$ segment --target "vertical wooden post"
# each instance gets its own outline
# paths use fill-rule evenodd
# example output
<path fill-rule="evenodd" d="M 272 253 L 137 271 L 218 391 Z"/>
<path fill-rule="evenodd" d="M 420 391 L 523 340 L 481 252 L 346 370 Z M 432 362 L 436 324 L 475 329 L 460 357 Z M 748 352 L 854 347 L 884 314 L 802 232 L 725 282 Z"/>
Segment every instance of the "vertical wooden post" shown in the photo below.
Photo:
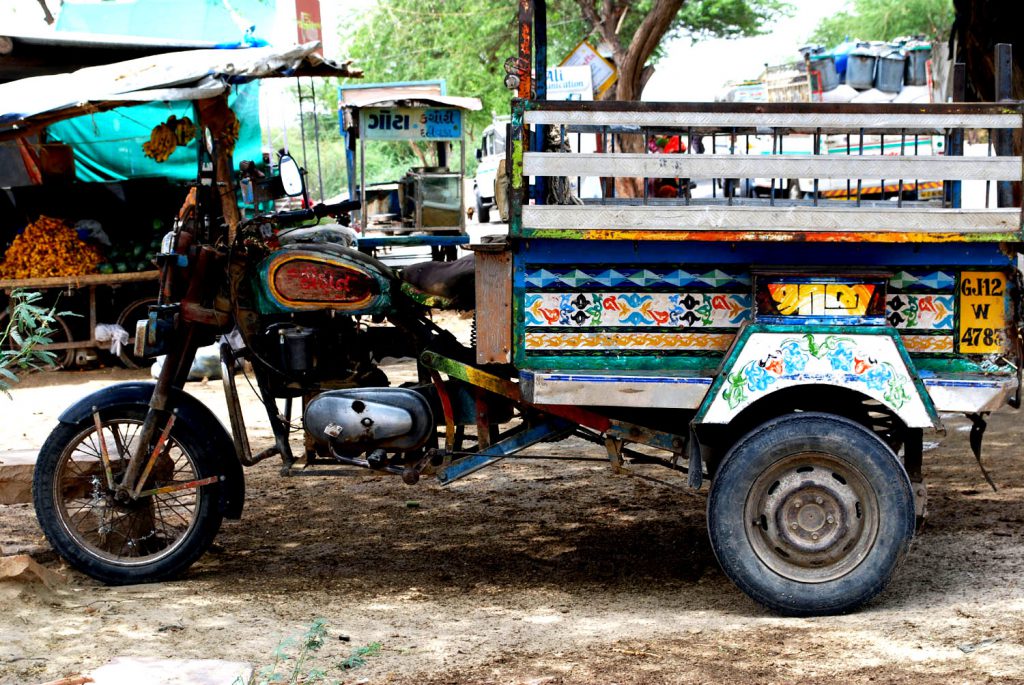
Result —
<path fill-rule="evenodd" d="M 995 100 L 999 102 L 1010 101 L 1012 85 L 1012 45 L 1007 43 L 998 43 L 995 47 Z M 1012 156 L 1012 130 L 1000 129 L 995 132 L 995 153 L 999 156 Z M 1013 190 L 1012 181 L 997 181 L 997 207 L 1014 207 Z"/>
<path fill-rule="evenodd" d="M 518 97 L 526 101 L 532 97 L 532 74 L 531 70 L 532 62 L 533 0 L 519 0 L 519 76 Z"/>
<path fill-rule="evenodd" d="M 220 198 L 222 215 L 228 230 L 227 239 L 229 243 L 233 242 L 241 219 L 235 195 L 233 160 L 234 141 L 229 145 L 226 140 L 231 136 L 228 127 L 234 116 L 227 104 L 227 93 L 215 97 L 198 101 L 199 129 L 208 128 L 214 141 L 213 152 L 214 178 L 216 195 Z"/>

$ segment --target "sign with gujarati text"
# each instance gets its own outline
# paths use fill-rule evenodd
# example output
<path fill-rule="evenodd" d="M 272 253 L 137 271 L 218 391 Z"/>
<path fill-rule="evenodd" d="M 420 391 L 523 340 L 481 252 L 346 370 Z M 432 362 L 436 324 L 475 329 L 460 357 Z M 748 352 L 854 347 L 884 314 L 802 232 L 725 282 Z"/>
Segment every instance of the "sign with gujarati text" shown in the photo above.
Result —
<path fill-rule="evenodd" d="M 865 319 L 875 318 L 881 320 L 885 313 L 884 288 L 882 282 L 826 278 L 758 277 L 756 287 L 757 317 L 761 319 L 783 317 L 788 318 L 822 318 Z"/>
<path fill-rule="evenodd" d="M 618 76 L 616 66 L 603 57 L 584 39 L 573 50 L 565 60 L 559 65 L 560 67 L 587 66 L 591 69 L 591 79 L 595 95 L 600 96 L 614 84 Z"/>
<path fill-rule="evenodd" d="M 368 108 L 360 111 L 360 125 L 362 135 L 369 140 L 461 140 L 463 131 L 461 116 L 462 112 L 456 108 Z"/>
<path fill-rule="evenodd" d="M 322 42 L 322 27 L 319 0 L 295 0 L 298 43 L 302 44 L 315 41 Z M 322 53 L 322 45 L 318 52 Z"/>
<path fill-rule="evenodd" d="M 586 66 L 572 66 L 568 67 L 555 67 L 547 70 L 547 99 L 562 101 L 593 101 L 593 95 L 592 74 L 590 68 Z"/>
<path fill-rule="evenodd" d="M 959 289 L 959 316 L 958 349 L 960 353 L 990 353 L 1003 351 L 1005 346 L 1007 278 L 1003 272 L 962 272 L 960 276 Z"/>

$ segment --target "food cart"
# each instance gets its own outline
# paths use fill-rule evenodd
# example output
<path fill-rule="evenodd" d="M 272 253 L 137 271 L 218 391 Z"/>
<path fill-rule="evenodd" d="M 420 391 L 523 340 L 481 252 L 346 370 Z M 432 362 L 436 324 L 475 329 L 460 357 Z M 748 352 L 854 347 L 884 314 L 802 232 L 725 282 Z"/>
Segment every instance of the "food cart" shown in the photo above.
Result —
<path fill-rule="evenodd" d="M 339 122 L 348 147 L 349 197 L 359 197 L 363 206 L 361 221 L 364 231 L 382 231 L 389 234 L 425 233 L 431 238 L 424 241 L 434 246 L 458 242 L 458 237 L 465 234 L 464 196 L 465 156 L 465 112 L 481 110 L 481 102 L 475 98 L 449 96 L 445 94 L 443 81 L 339 87 Z M 423 164 L 409 169 L 401 179 L 367 184 L 366 144 L 385 142 L 407 143 L 415 149 Z M 453 169 L 452 146 L 458 142 L 458 167 Z M 456 242 L 436 239 L 444 236 L 454 237 Z M 434 155 L 433 164 L 428 163 L 428 154 Z M 358 139 L 358 155 L 354 144 Z"/>

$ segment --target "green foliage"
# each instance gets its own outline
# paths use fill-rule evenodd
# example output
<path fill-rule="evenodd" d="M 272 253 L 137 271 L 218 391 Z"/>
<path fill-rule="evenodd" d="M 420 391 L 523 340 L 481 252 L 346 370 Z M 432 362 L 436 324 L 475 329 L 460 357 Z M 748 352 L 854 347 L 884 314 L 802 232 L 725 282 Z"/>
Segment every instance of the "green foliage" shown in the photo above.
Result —
<path fill-rule="evenodd" d="M 811 37 L 812 41 L 831 46 L 837 45 L 848 38 L 853 39 L 886 41 L 903 36 L 922 34 L 931 40 L 943 40 L 948 37 L 954 17 L 952 0 L 852 0 L 852 8 L 822 20 Z"/>
<path fill-rule="evenodd" d="M 365 646 L 356 648 L 349 657 L 338 665 L 345 670 L 351 670 L 357 668 L 366 664 L 366 659 L 372 657 L 378 656 L 381 650 L 382 646 L 378 641 Z"/>
<path fill-rule="evenodd" d="M 280 641 L 272 654 L 273 658 L 272 663 L 254 670 L 248 681 L 238 676 L 232 685 L 305 685 L 310 684 L 337 685 L 341 682 L 337 679 L 328 679 L 329 666 L 325 664 L 326 658 L 318 653 L 324 647 L 327 637 L 327 623 L 322 619 L 315 619 L 304 633 Z M 354 669 L 366 664 L 366 659 L 378 656 L 382 648 L 382 643 L 375 642 L 355 649 L 349 656 L 337 664 L 335 668 L 345 671 Z"/>
<path fill-rule="evenodd" d="M 483 129 L 491 122 L 492 114 L 509 114 L 511 94 L 504 86 L 504 60 L 517 54 L 517 3 L 512 0 L 381 0 L 370 11 L 353 11 L 341 20 L 344 51 L 364 72 L 363 82 L 388 82 L 445 79 L 449 94 L 481 98 L 483 109 L 468 116 L 469 160 L 473 159 L 472 149 Z M 789 10 L 784 0 L 688 0 L 666 35 L 689 35 L 695 40 L 707 37 L 749 35 L 761 31 L 767 21 Z M 581 40 L 588 38 L 596 45 L 597 35 L 590 35 L 577 0 L 548 0 L 548 64 L 558 65 Z M 628 6 L 619 33 L 623 46 L 628 45 L 654 0 L 616 0 L 618 6 Z M 336 94 L 324 94 L 325 106 L 336 112 Z M 593 0 L 598 12 L 605 2 Z M 662 55 L 661 48 L 654 53 L 653 62 Z M 411 151 L 402 161 L 413 160 Z"/>
<path fill-rule="evenodd" d="M 790 15 L 792 7 L 782 0 L 688 0 L 679 12 L 677 23 L 670 30 L 670 36 L 688 35 L 693 42 L 714 37 L 729 38 L 762 34 L 767 24 L 780 17 Z M 655 52 L 655 57 L 661 56 L 660 50 Z"/>
<path fill-rule="evenodd" d="M 39 293 L 16 290 L 10 295 L 13 305 L 10 318 L 0 334 L 0 391 L 10 398 L 10 388 L 20 380 L 16 372 L 24 372 L 52 367 L 57 359 L 53 352 L 39 349 L 39 347 L 50 343 L 56 316 L 68 315 L 68 312 L 57 313 L 53 307 L 48 309 L 37 304 L 43 296 Z"/>
<path fill-rule="evenodd" d="M 326 642 L 327 626 L 323 619 L 315 619 L 307 630 L 301 635 L 283 639 L 273 651 L 273 661 L 268 665 L 254 670 L 248 681 L 238 677 L 232 685 L 291 685 L 319 683 L 338 683 L 337 679 L 329 682 L 326 678 L 326 671 L 309 664 Z"/>

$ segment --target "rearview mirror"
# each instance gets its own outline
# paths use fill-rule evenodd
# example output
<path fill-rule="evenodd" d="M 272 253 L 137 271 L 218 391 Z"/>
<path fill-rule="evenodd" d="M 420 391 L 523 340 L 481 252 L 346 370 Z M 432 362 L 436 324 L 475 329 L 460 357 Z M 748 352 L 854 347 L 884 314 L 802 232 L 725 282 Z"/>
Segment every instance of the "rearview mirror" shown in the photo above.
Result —
<path fill-rule="evenodd" d="M 291 156 L 283 155 L 279 162 L 279 174 L 284 192 L 287 196 L 292 197 L 303 195 L 304 190 L 302 174 L 301 170 L 297 162 Z"/>

